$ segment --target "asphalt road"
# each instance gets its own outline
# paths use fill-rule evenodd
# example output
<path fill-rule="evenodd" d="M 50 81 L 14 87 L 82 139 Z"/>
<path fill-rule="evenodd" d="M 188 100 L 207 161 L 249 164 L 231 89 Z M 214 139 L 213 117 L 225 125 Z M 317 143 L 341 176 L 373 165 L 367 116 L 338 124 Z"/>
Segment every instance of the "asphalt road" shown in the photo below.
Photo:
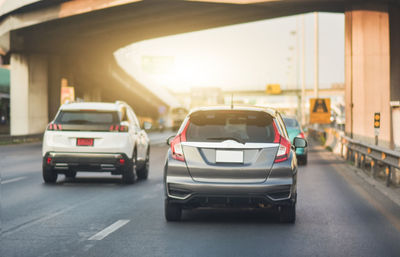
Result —
<path fill-rule="evenodd" d="M 0 257 L 45 256 L 190 256 L 395 256 L 400 256 L 400 208 L 349 170 L 343 161 L 338 160 L 329 153 L 317 147 L 312 148 L 309 154 L 309 164 L 299 168 L 297 222 L 293 225 L 279 223 L 276 213 L 268 210 L 230 209 L 207 209 L 184 212 L 183 221 L 178 223 L 167 223 L 164 218 L 163 204 L 162 168 L 167 146 L 153 146 L 151 150 L 150 175 L 148 181 L 140 181 L 133 185 L 122 185 L 118 177 L 105 174 L 79 173 L 75 180 L 68 180 L 60 176 L 57 185 L 44 185 L 41 175 L 41 144 L 0 146 L 2 236 L 0 243 Z"/>

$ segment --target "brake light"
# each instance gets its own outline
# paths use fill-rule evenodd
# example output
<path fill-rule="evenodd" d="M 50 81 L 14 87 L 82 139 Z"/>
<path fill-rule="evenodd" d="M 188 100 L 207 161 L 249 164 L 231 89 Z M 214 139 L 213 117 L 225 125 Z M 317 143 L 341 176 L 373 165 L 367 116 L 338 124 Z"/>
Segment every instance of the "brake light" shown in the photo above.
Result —
<path fill-rule="evenodd" d="M 47 157 L 46 163 L 49 164 L 51 163 L 52 159 L 51 157 Z"/>
<path fill-rule="evenodd" d="M 50 123 L 47 128 L 49 130 L 55 131 L 60 130 L 62 130 L 62 125 L 60 124 Z"/>
<path fill-rule="evenodd" d="M 274 163 L 282 162 L 288 159 L 290 151 L 291 144 L 290 143 L 287 139 L 281 136 L 280 141 L 280 142 L 277 154 Z"/>
<path fill-rule="evenodd" d="M 124 125 L 111 125 L 109 129 L 110 132 L 127 132 L 129 131 L 129 127 Z"/>
<path fill-rule="evenodd" d="M 277 125 L 276 126 L 275 122 L 271 123 L 273 124 L 273 126 L 275 134 L 274 141 L 272 142 L 277 143 L 281 142 L 280 141 L 280 137 L 281 137 L 278 130 Z"/>
<path fill-rule="evenodd" d="M 275 123 L 274 121 L 273 124 L 273 125 L 275 133 L 274 143 L 279 143 L 279 146 L 274 163 L 277 163 L 282 162 L 288 159 L 289 157 L 290 149 L 291 145 L 290 141 L 285 138 L 286 137 L 281 136 Z"/>
<path fill-rule="evenodd" d="M 171 143 L 171 145 L 172 157 L 177 160 L 181 161 L 185 161 L 183 153 L 183 150 L 181 144 L 181 136 L 179 135 L 175 137 Z"/>
<path fill-rule="evenodd" d="M 120 132 L 128 132 L 129 128 L 128 126 L 121 125 L 119 129 Z"/>
<path fill-rule="evenodd" d="M 172 158 L 179 161 L 185 161 L 183 150 L 181 143 L 184 142 L 186 142 L 186 132 L 190 122 L 188 121 L 185 127 L 181 133 L 179 134 L 172 140 L 171 145 Z"/>
<path fill-rule="evenodd" d="M 304 132 L 302 132 L 298 134 L 300 135 L 296 136 L 304 139 L 305 137 Z"/>
<path fill-rule="evenodd" d="M 120 160 L 119 158 L 119 164 L 124 165 L 125 164 L 125 160 L 121 158 Z"/>

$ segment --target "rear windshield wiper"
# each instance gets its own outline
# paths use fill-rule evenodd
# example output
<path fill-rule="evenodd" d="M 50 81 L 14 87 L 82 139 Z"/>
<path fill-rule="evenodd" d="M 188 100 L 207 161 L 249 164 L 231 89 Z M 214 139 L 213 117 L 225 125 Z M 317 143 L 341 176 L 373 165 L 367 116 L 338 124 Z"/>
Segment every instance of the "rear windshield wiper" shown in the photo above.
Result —
<path fill-rule="evenodd" d="M 215 137 L 213 138 L 207 138 L 207 140 L 233 140 L 242 144 L 245 144 L 246 142 L 244 140 L 233 137 Z"/>

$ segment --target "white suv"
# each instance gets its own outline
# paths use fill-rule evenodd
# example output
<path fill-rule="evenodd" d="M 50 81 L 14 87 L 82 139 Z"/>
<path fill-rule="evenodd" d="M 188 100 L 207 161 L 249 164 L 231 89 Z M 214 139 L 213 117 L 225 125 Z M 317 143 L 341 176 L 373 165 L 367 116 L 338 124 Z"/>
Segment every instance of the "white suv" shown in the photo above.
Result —
<path fill-rule="evenodd" d="M 67 103 L 61 106 L 55 118 L 48 126 L 44 135 L 42 152 L 43 160 L 43 178 L 46 183 L 55 183 L 59 174 L 63 174 L 67 177 L 72 178 L 76 176 L 77 171 L 91 171 L 110 172 L 114 175 L 122 175 L 122 182 L 129 184 L 133 183 L 137 177 L 141 179 L 146 179 L 149 171 L 149 139 L 145 131 L 141 129 L 137 118 L 130 106 L 123 102 L 119 101 L 113 103 L 83 102 L 75 103 Z"/>

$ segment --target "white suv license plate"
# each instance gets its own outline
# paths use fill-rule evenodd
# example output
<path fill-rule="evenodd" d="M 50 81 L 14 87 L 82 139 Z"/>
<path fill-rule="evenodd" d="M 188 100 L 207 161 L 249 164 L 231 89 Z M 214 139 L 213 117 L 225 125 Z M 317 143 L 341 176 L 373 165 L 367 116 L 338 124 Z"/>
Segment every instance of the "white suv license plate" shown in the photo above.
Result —
<path fill-rule="evenodd" d="M 216 150 L 216 162 L 219 163 L 243 163 L 243 151 L 239 151 L 221 150 Z"/>

